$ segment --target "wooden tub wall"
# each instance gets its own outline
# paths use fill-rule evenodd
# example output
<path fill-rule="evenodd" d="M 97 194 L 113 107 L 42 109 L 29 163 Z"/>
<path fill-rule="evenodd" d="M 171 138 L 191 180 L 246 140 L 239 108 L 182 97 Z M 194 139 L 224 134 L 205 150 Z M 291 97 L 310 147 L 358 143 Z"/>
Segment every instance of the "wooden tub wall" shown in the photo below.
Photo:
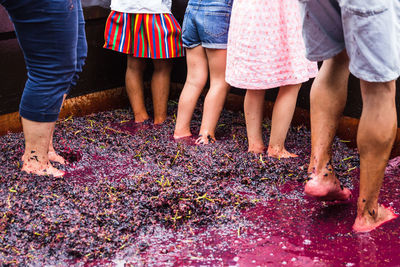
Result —
<path fill-rule="evenodd" d="M 68 118 L 70 116 L 82 116 L 98 112 L 129 107 L 129 101 L 127 96 L 123 87 L 119 87 L 72 98 L 66 100 L 64 104 L 60 115 L 60 119 Z M 347 144 L 355 148 L 356 144 L 356 136 L 359 120 L 347 116 L 343 116 L 340 121 L 337 134 L 341 139 L 351 141 Z M 0 115 L 0 136 L 10 132 L 20 132 L 22 129 L 18 112 Z M 243 112 L 243 104 L 244 96 L 231 93 L 227 96 L 225 107 L 226 109 L 238 112 Z M 310 115 L 308 110 L 297 107 L 294 114 L 292 125 L 299 126 L 301 125 L 310 126 Z M 177 99 L 182 88 L 182 84 L 173 83 L 171 86 L 171 99 Z M 392 157 L 400 155 L 400 129 L 398 129 L 395 144 L 392 153 Z M 274 102 L 270 101 L 265 101 L 265 116 L 271 118 Z"/>

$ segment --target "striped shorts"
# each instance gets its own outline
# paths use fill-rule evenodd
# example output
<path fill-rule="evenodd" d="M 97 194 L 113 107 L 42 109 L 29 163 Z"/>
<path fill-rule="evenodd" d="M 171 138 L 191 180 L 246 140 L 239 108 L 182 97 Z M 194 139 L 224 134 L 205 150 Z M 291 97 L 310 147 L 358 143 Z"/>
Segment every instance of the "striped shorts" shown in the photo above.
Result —
<path fill-rule="evenodd" d="M 182 31 L 180 26 L 172 14 L 134 14 L 115 11 L 111 11 L 106 23 L 105 32 L 105 41 L 104 48 L 142 58 L 162 59 L 180 57 L 184 55 L 184 51 L 182 45 Z"/>

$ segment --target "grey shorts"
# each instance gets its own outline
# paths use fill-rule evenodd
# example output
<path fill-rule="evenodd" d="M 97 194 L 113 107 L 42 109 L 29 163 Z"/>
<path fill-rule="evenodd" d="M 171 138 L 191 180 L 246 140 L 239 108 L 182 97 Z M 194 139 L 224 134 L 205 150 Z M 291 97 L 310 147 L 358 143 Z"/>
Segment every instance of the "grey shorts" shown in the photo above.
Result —
<path fill-rule="evenodd" d="M 307 58 L 312 61 L 320 61 L 331 58 L 346 49 L 350 59 L 350 72 L 358 78 L 370 82 L 385 82 L 395 80 L 400 76 L 400 0 L 299 0 L 301 4 L 303 23 L 303 35 L 305 42 L 307 54 Z"/>

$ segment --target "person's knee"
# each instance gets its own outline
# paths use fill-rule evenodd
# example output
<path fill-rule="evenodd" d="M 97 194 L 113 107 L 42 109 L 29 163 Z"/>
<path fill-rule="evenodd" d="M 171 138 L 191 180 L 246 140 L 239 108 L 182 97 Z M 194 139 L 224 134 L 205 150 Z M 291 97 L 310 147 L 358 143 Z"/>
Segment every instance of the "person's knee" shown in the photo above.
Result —
<path fill-rule="evenodd" d="M 127 66 L 127 71 L 131 72 L 132 73 L 143 74 L 146 68 L 146 64 L 144 60 L 142 59 L 129 56 L 128 55 Z"/>
<path fill-rule="evenodd" d="M 375 106 L 380 105 L 385 105 L 388 107 L 395 104 L 396 86 L 395 81 L 383 82 L 369 82 L 361 80 L 360 83 L 362 97 L 364 106 L 368 106 L 371 105 Z"/>
<path fill-rule="evenodd" d="M 255 98 L 264 98 L 265 94 L 265 90 L 247 90 L 246 93 L 246 97 Z"/>
<path fill-rule="evenodd" d="M 343 50 L 343 51 L 331 58 L 333 65 L 338 68 L 348 67 L 350 60 L 346 50 Z"/>
<path fill-rule="evenodd" d="M 199 89 L 203 89 L 205 86 L 207 82 L 207 74 L 202 73 L 198 73 L 198 75 L 194 75 L 194 73 L 192 74 L 188 74 L 186 79 L 185 86 L 188 86 Z"/>
<path fill-rule="evenodd" d="M 362 94 L 368 95 L 371 94 L 394 94 L 396 89 L 396 85 L 395 80 L 387 82 L 370 82 L 362 80 L 360 80 L 360 85 Z"/>
<path fill-rule="evenodd" d="M 26 86 L 21 99 L 20 106 L 20 115 L 24 118 L 32 121 L 41 122 L 53 122 L 57 120 L 60 112 L 64 96 L 67 92 L 69 88 L 70 81 L 62 83 L 55 87 L 48 84 L 38 84 L 28 79 Z"/>
<path fill-rule="evenodd" d="M 168 75 L 171 73 L 172 69 L 172 64 L 171 60 L 165 59 L 155 59 L 157 60 L 153 60 L 154 69 L 154 73 L 160 73 Z"/>

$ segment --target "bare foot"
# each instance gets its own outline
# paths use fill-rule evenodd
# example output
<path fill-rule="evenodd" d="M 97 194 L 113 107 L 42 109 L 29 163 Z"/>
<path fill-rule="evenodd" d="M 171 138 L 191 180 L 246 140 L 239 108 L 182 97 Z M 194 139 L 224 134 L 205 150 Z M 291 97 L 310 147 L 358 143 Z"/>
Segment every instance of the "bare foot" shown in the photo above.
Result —
<path fill-rule="evenodd" d="M 162 124 L 164 121 L 165 123 L 166 117 L 162 117 L 164 118 L 154 118 L 154 124 L 157 125 Z"/>
<path fill-rule="evenodd" d="M 369 232 L 375 229 L 385 223 L 397 218 L 398 216 L 399 215 L 395 214 L 393 208 L 389 207 L 388 208 L 382 205 L 378 205 L 378 209 L 376 213 L 373 209 L 373 211 L 364 216 L 357 216 L 357 217 L 353 226 L 353 230 L 356 232 Z"/>
<path fill-rule="evenodd" d="M 45 175 L 51 175 L 55 177 L 61 177 L 66 173 L 53 167 L 50 163 L 51 162 L 43 163 L 40 162 L 35 159 L 28 159 L 24 161 L 24 162 L 21 170 L 26 172 L 29 174 L 34 174 L 42 176 Z"/>
<path fill-rule="evenodd" d="M 216 141 L 215 137 L 208 134 L 209 135 L 204 135 L 200 134 L 198 138 L 197 138 L 195 142 L 197 145 L 201 144 L 205 144 L 214 143 Z"/>
<path fill-rule="evenodd" d="M 61 164 L 64 165 L 68 163 L 63 157 L 59 155 L 54 151 L 49 151 L 48 153 L 48 157 L 50 161 L 56 162 Z M 21 158 L 22 162 L 25 162 L 25 160 L 27 156 L 23 155 Z"/>
<path fill-rule="evenodd" d="M 68 163 L 63 157 L 56 153 L 56 151 L 49 151 L 48 154 L 49 160 L 55 162 L 59 163 L 63 165 L 67 164 Z"/>
<path fill-rule="evenodd" d="M 318 174 L 312 172 L 310 176 L 311 179 L 306 183 L 304 191 L 306 195 L 317 198 L 322 201 L 337 201 L 335 200 L 344 201 L 350 199 L 351 193 L 349 189 L 343 187 L 340 182 L 336 177 L 331 166 L 328 163 L 326 169 L 322 172 Z"/>
<path fill-rule="evenodd" d="M 137 123 L 141 123 L 145 122 L 145 121 L 150 119 L 148 115 L 135 115 L 134 118 L 135 118 L 134 122 Z"/>
<path fill-rule="evenodd" d="M 264 144 L 251 144 L 253 145 L 249 145 L 248 152 L 257 153 L 255 154 L 260 154 L 265 152 L 265 148 Z"/>
<path fill-rule="evenodd" d="M 280 149 L 271 147 L 268 147 L 268 156 L 274 158 L 279 158 L 277 159 L 284 158 L 291 158 L 298 157 L 298 155 L 289 152 L 284 148 Z"/>
<path fill-rule="evenodd" d="M 175 140 L 188 137 L 192 136 L 191 132 L 190 131 L 188 132 L 181 132 L 175 131 L 173 136 Z"/>

